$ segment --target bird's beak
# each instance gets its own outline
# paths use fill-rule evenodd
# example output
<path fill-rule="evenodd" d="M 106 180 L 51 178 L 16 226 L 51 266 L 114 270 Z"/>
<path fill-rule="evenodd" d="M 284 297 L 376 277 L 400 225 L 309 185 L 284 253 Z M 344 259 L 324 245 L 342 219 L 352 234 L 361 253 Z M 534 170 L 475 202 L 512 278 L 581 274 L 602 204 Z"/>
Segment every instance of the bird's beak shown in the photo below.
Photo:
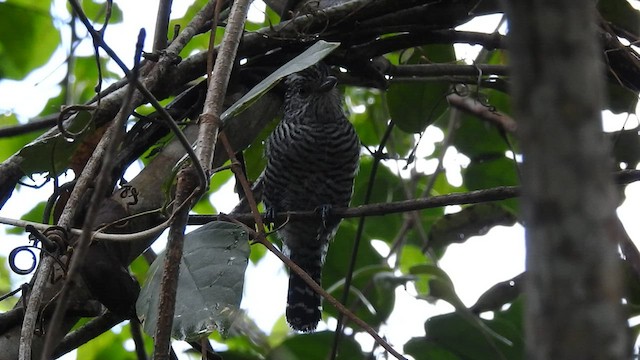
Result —
<path fill-rule="evenodd" d="M 323 83 L 319 86 L 318 91 L 321 92 L 327 92 L 333 89 L 337 84 L 337 78 L 334 76 L 328 76 Z"/>

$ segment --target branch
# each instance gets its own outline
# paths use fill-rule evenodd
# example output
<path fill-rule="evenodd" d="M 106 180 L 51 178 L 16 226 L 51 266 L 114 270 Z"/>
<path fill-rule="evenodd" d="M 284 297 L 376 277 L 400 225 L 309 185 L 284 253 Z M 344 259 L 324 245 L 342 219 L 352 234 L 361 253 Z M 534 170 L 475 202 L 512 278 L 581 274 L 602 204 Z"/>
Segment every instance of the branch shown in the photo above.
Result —
<path fill-rule="evenodd" d="M 400 354 L 383 339 L 369 325 L 359 318 L 327 292 L 310 277 L 305 271 L 286 256 L 271 243 L 266 238 L 263 234 L 258 233 L 244 224 L 227 217 L 225 218 L 241 226 L 258 242 L 264 246 L 275 255 L 294 272 L 304 280 L 306 284 L 312 288 L 315 292 L 324 298 L 341 313 L 359 326 L 373 337 L 375 341 L 383 347 L 397 359 L 408 360 Z"/>
<path fill-rule="evenodd" d="M 509 67 L 505 65 L 492 65 L 482 64 L 472 65 L 450 64 L 444 64 L 437 63 L 433 64 L 403 65 L 390 65 L 385 74 L 393 76 L 474 76 L 479 77 L 492 75 L 505 76 L 509 74 Z"/>
<path fill-rule="evenodd" d="M 172 4 L 172 0 L 161 0 L 159 2 L 158 9 L 156 17 L 156 24 L 154 38 L 153 51 L 157 53 L 163 50 L 167 47 L 167 41 L 168 27 L 170 19 L 171 10 Z"/>
<path fill-rule="evenodd" d="M 368 35 L 378 35 L 396 31 L 403 33 L 398 35 L 376 39 L 375 41 L 366 42 L 362 44 L 351 46 L 348 50 L 348 56 L 365 59 L 369 59 L 395 51 L 428 44 L 442 44 L 463 43 L 473 45 L 481 45 L 488 49 L 504 49 L 506 46 L 506 37 L 498 33 L 488 34 L 484 33 L 452 30 L 438 30 L 420 25 L 413 26 L 400 26 L 388 28 L 368 30 L 373 33 Z"/>
<path fill-rule="evenodd" d="M 468 96 L 464 97 L 457 94 L 451 94 L 446 97 L 450 105 L 487 121 L 502 130 L 514 134 L 517 129 L 517 123 L 512 118 L 505 114 L 499 112 L 481 103 L 477 100 Z"/>
<path fill-rule="evenodd" d="M 464 205 L 504 200 L 520 196 L 520 188 L 516 186 L 506 186 L 460 193 L 455 193 L 425 198 L 383 203 L 370 204 L 351 208 L 338 208 L 332 209 L 332 215 L 341 218 L 351 218 L 363 216 L 382 216 L 390 214 L 421 210 L 452 205 Z M 167 228 L 168 222 L 160 225 L 156 228 L 144 230 L 143 233 L 119 234 L 111 234 L 96 232 L 92 232 L 92 238 L 98 240 L 105 240 L 117 242 L 123 242 L 136 241 L 143 237 L 147 237 L 154 233 Z M 246 223 L 254 222 L 254 215 L 250 212 L 233 214 L 205 215 L 190 215 L 188 225 L 202 225 L 212 221 L 217 221 L 223 218 L 231 218 Z M 629 169 L 620 171 L 615 173 L 617 184 L 624 185 L 640 181 L 640 170 Z M 304 219 L 317 218 L 319 214 L 315 211 L 294 211 L 276 214 L 276 220 L 283 221 L 290 219 Z M 48 225 L 39 223 L 0 217 L 0 223 L 25 228 L 28 224 L 42 231 L 49 229 Z M 80 229 L 70 228 L 70 234 L 80 234 Z"/>
<path fill-rule="evenodd" d="M 233 63 L 235 59 L 249 5 L 249 0 L 237 0 L 232 4 L 231 12 L 222 43 L 220 47 L 207 93 L 200 122 L 197 145 L 198 156 L 197 160 L 207 175 L 210 171 L 219 128 L 221 124 L 220 117 Z M 179 267 L 182 256 L 184 237 L 184 231 L 187 221 L 190 206 L 186 206 L 177 211 L 177 219 L 171 225 L 160 289 L 160 296 L 157 325 L 155 335 L 154 359 L 161 360 L 168 359 L 172 325 L 174 316 Z M 188 197 L 190 193 L 202 194 L 208 185 L 202 181 L 198 189 L 193 181 L 192 173 L 187 170 L 179 171 L 176 193 L 176 204 L 182 204 L 193 203 Z M 211 32 L 210 36 L 215 36 L 215 32 Z"/>
<path fill-rule="evenodd" d="M 98 317 L 93 319 L 77 330 L 65 336 L 58 346 L 56 348 L 53 357 L 57 358 L 75 349 L 107 331 L 126 319 L 121 316 L 115 315 L 110 312 L 108 312 Z"/>

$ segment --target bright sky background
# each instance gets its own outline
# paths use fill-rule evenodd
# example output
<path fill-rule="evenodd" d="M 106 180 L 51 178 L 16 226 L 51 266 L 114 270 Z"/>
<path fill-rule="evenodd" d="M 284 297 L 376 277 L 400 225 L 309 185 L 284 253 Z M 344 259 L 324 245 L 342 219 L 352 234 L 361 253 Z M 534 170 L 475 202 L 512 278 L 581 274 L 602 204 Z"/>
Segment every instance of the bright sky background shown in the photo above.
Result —
<path fill-rule="evenodd" d="M 449 247 L 440 265 L 451 277 L 459 295 L 466 305 L 472 305 L 483 292 L 496 283 L 513 277 L 524 271 L 524 230 L 520 225 L 512 227 L 496 227 L 484 236 L 472 238 L 460 245 L 454 244 Z M 265 332 L 269 332 L 284 311 L 287 283 L 287 275 L 280 261 L 269 253 L 257 266 L 250 264 L 246 274 L 244 299 L 241 305 Z M 22 121 L 37 115 L 50 97 L 57 95 L 59 89 L 56 85 L 64 75 L 65 51 L 57 51 L 49 65 L 36 71 L 24 81 L 0 81 L 0 112 L 16 112 Z M 415 290 L 410 286 L 396 289 L 396 310 L 383 330 L 385 336 L 398 350 L 411 337 L 424 335 L 424 323 L 427 318 L 436 314 L 450 312 L 453 308 L 442 301 L 432 304 L 414 298 Z M 147 28 L 146 51 L 151 48 L 157 1 L 141 0 L 137 1 L 115 1 L 124 12 L 124 23 L 110 26 L 105 39 L 129 66 L 132 62 L 136 34 L 141 27 Z M 39 190 L 21 187 L 0 212 L 0 216 L 17 218 L 33 207 L 36 202 L 45 199 L 53 188 L 48 185 Z M 619 214 L 632 239 L 640 239 L 640 223 L 636 220 L 638 212 L 637 204 L 640 197 L 640 185 L 634 184 L 627 187 L 626 194 L 628 199 L 619 210 Z M 460 181 L 459 168 L 468 160 L 451 149 L 445 158 L 446 174 L 452 182 Z M 638 119 L 633 115 L 629 116 L 608 114 L 604 123 L 606 131 L 620 130 L 626 122 L 626 128 L 638 127 Z M 5 236 L 0 240 L 0 254 L 7 255 L 9 251 L 17 246 L 26 244 L 26 236 Z M 499 18 L 494 16 L 460 27 L 467 30 L 492 32 Z M 442 140 L 442 132 L 435 128 L 429 130 L 421 145 L 425 155 L 433 150 L 433 143 Z M 458 56 L 466 60 L 473 59 L 479 50 L 478 46 L 455 45 Z M 211 199 L 219 211 L 229 211 L 235 203 L 226 196 L 216 195 Z M 173 17 L 181 17 L 191 1 L 174 0 Z M 260 20 L 264 6 L 260 0 L 255 0 L 251 16 Z M 79 49 L 79 54 L 88 55 L 93 52 L 88 39 Z M 358 336 L 365 349 L 369 349 L 373 342 L 368 335 Z M 30 279 L 13 275 L 16 286 Z M 68 44 L 68 29 L 63 28 L 64 43 Z M 56 0 L 56 8 L 66 7 L 65 1 Z M 425 164 L 420 167 L 434 169 L 433 164 Z M 232 185 L 227 183 L 228 194 L 232 193 Z M 450 207 L 446 211 L 453 212 L 460 208 Z M 10 227 L 0 225 L 0 231 Z M 381 252 L 385 252 L 384 246 L 379 246 Z M 154 248 L 163 247 L 159 242 Z M 64 358 L 72 359 L 73 355 Z"/>

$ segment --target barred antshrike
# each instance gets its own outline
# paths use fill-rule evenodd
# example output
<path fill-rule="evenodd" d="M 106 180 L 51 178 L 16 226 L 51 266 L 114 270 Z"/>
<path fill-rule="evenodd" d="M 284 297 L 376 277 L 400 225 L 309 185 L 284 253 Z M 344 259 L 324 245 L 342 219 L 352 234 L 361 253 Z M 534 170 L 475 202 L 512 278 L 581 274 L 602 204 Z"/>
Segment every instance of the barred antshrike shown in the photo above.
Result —
<path fill-rule="evenodd" d="M 311 219 L 289 221 L 277 232 L 283 243 L 283 252 L 295 263 L 303 269 L 320 285 L 321 272 L 329 242 L 334 236 L 340 221 L 329 217 L 330 207 L 347 207 L 352 195 L 354 178 L 358 168 L 360 142 L 354 129 L 343 112 L 340 94 L 335 87 L 337 79 L 330 74 L 328 65 L 319 63 L 287 78 L 283 118 L 268 139 L 266 145 L 267 163 L 264 180 L 264 202 L 268 214 L 287 211 L 319 210 L 322 216 Z M 292 328 L 299 331 L 314 331 L 321 317 L 321 298 L 293 271 L 290 275 L 286 313 L 287 321 Z"/>

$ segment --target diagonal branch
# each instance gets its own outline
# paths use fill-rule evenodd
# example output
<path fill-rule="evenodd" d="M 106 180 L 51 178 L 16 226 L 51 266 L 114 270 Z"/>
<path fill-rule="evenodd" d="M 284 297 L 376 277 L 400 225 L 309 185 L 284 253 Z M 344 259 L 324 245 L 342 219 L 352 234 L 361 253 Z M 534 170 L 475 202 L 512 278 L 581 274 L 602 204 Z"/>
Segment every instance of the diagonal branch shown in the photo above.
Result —
<path fill-rule="evenodd" d="M 232 67 L 237 51 L 248 11 L 249 0 L 237 0 L 232 5 L 231 12 L 222 43 L 220 47 L 207 93 L 202 114 L 199 119 L 200 123 L 197 144 L 197 152 L 199 165 L 209 174 L 219 129 L 223 102 L 227 89 Z M 175 306 L 179 266 L 182 255 L 184 239 L 184 232 L 190 206 L 186 206 L 177 211 L 176 221 L 171 224 L 160 288 L 159 314 L 155 334 L 154 360 L 169 359 L 169 347 Z M 193 181 L 192 173 L 188 169 L 184 169 L 178 173 L 176 196 L 176 200 L 178 204 L 186 203 L 193 204 L 190 194 L 196 193 L 201 194 L 206 190 L 207 184 L 201 183 L 198 189 Z M 209 36 L 215 36 L 214 32 Z"/>

